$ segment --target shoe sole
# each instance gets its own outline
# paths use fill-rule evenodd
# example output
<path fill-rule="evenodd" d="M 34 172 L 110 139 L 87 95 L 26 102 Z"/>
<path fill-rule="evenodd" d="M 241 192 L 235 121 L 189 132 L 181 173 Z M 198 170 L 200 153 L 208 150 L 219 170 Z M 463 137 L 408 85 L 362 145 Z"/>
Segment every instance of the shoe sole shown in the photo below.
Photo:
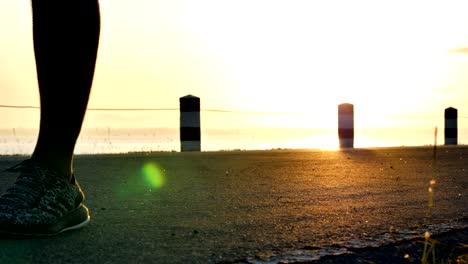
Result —
<path fill-rule="evenodd" d="M 78 213 L 74 213 L 74 215 L 78 215 L 81 214 L 83 219 L 84 218 L 85 218 L 82 222 L 74 223 L 77 221 L 70 221 L 69 224 L 72 223 L 73 225 L 67 227 L 62 229 L 53 235 L 62 233 L 67 231 L 79 229 L 87 225 L 90 221 L 90 217 L 88 208 L 84 205 L 80 205 L 77 210 L 74 211 Z"/>
<path fill-rule="evenodd" d="M 79 229 L 89 224 L 90 220 L 89 210 L 85 205 L 81 204 L 80 206 L 66 215 L 59 221 L 55 224 L 24 229 L 24 232 L 21 232 L 19 227 L 18 230 L 0 230 L 0 235 L 4 236 L 21 237 L 43 237 L 54 236 L 64 232 Z"/>

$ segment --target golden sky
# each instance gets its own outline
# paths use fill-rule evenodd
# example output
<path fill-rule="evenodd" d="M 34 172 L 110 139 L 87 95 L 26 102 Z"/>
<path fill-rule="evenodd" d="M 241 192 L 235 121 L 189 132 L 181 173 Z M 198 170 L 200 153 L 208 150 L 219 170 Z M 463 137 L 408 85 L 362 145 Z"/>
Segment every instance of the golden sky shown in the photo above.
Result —
<path fill-rule="evenodd" d="M 444 107 L 453 106 L 459 109 L 459 116 L 467 116 L 468 98 L 468 1 L 321 1 L 299 0 L 131 0 L 101 0 L 102 29 L 99 55 L 89 108 L 178 108 L 178 98 L 188 94 L 199 96 L 204 109 L 299 113 L 295 115 L 270 116 L 266 115 L 214 115 L 203 120 L 205 125 L 213 127 L 247 126 L 262 124 L 266 126 L 311 127 L 325 128 L 336 127 L 336 108 L 339 103 L 348 102 L 355 104 L 357 119 L 356 127 L 414 126 L 434 127 L 444 121 L 425 118 L 392 118 L 396 116 L 443 116 Z M 30 5 L 28 0 L 0 0 L 0 105 L 39 105 L 33 55 Z M 157 113 L 93 112 L 89 111 L 84 126 L 138 127 L 143 126 L 177 127 L 179 119 L 176 113 Z M 0 109 L 2 127 L 35 127 L 38 123 L 38 110 Z"/>

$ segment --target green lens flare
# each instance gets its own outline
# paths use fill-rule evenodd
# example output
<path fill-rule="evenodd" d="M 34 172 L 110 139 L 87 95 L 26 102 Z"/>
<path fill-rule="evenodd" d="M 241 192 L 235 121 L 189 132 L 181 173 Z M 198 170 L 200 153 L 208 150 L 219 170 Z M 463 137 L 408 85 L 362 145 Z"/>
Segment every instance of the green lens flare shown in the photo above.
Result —
<path fill-rule="evenodd" d="M 142 173 L 145 180 L 152 188 L 160 188 L 163 186 L 164 182 L 164 171 L 160 166 L 155 163 L 146 163 L 142 168 Z"/>

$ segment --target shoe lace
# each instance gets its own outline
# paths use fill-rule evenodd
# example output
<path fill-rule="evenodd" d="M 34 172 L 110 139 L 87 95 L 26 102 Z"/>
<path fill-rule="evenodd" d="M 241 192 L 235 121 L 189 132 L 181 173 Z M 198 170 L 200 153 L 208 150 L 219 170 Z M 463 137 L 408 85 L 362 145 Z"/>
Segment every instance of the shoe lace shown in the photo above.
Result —
<path fill-rule="evenodd" d="M 4 200 L 18 204 L 26 206 L 33 206 L 39 204 L 39 198 L 43 194 L 43 190 L 40 188 L 38 183 L 43 176 L 47 169 L 42 168 L 38 163 L 30 159 L 28 159 L 10 168 L 6 169 L 6 171 L 11 172 L 19 172 L 20 174 L 15 182 L 0 198 L 0 204 Z"/>

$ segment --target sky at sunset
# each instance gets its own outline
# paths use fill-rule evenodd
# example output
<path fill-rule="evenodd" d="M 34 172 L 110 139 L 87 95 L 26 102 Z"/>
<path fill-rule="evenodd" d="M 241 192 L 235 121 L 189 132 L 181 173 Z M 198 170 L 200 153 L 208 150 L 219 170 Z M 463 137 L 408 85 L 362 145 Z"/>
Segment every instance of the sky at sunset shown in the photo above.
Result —
<path fill-rule="evenodd" d="M 443 127 L 443 110 L 450 106 L 458 108 L 460 133 L 462 137 L 468 133 L 468 1 L 321 1 L 299 0 L 169 0 L 101 0 L 101 39 L 95 76 L 89 108 L 165 108 L 178 109 L 179 97 L 189 94 L 200 96 L 202 109 L 228 110 L 252 113 L 226 113 L 202 112 L 203 125 L 210 128 L 253 127 L 279 127 L 313 129 L 336 129 L 337 104 L 347 102 L 355 104 L 356 126 L 363 129 L 388 129 L 409 128 L 433 130 L 434 126 Z M 28 0 L 0 0 L 0 105 L 39 106 L 33 53 L 30 4 Z M 84 127 L 177 127 L 179 120 L 177 111 L 88 111 Z M 40 119 L 38 109 L 18 109 L 0 108 L 0 128 L 25 127 L 37 127 Z"/>

